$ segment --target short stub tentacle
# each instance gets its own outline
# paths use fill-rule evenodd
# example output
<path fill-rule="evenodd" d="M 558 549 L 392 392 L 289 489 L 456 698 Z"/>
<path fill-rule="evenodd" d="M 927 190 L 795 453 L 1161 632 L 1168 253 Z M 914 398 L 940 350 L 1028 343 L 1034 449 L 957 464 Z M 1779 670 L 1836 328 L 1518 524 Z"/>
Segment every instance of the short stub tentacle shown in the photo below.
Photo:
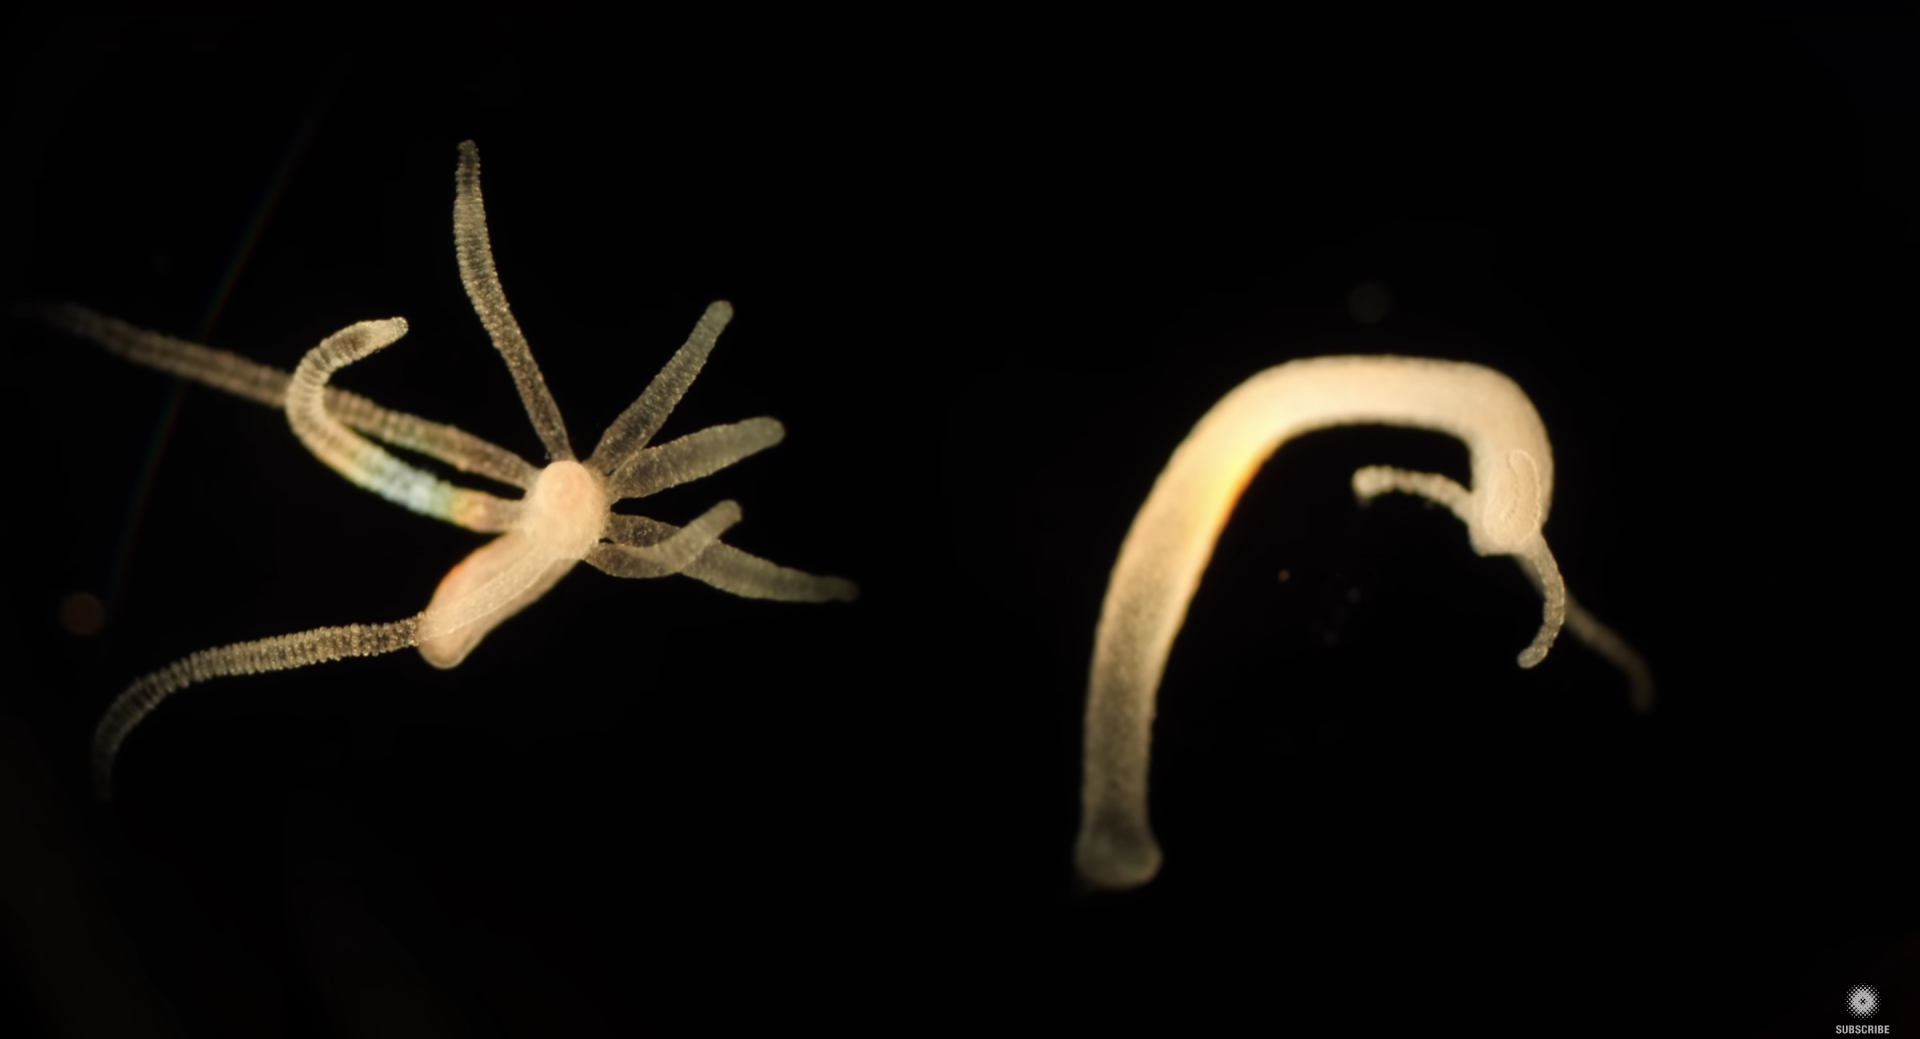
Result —
<path fill-rule="evenodd" d="M 458 487 L 405 463 L 352 430 L 329 412 L 323 403 L 331 373 L 396 341 L 407 331 L 405 319 L 360 322 L 332 335 L 306 354 L 288 382 L 284 406 L 291 428 L 313 455 L 352 482 L 417 513 L 481 531 L 506 530 L 516 523 L 520 505 L 479 491 Z"/>
<path fill-rule="evenodd" d="M 476 144 L 469 140 L 459 146 L 454 217 L 456 256 L 463 284 L 484 327 L 511 371 L 528 415 L 552 461 L 574 460 L 563 419 L 504 296 L 491 250 L 480 183 L 480 161 Z"/>
<path fill-rule="evenodd" d="M 1357 498 L 1363 504 L 1382 494 L 1397 492 L 1425 498 L 1445 507 L 1464 522 L 1471 523 L 1471 493 L 1463 486 L 1444 475 L 1406 470 L 1383 466 L 1371 466 L 1356 470 L 1351 481 Z"/>
<path fill-rule="evenodd" d="M 685 343 L 656 375 L 639 397 L 610 424 L 590 457 L 589 463 L 604 473 L 613 473 L 625 465 L 634 454 L 649 443 L 698 375 L 733 313 L 730 302 L 722 300 L 710 304 Z"/>
<path fill-rule="evenodd" d="M 1521 668 L 1532 668 L 1544 660 L 1565 621 L 1568 601 L 1565 585 L 1554 559 L 1543 538 L 1536 535 L 1532 541 L 1513 554 L 1531 571 L 1543 595 L 1542 624 L 1531 644 L 1519 654 L 1518 661 Z"/>
<path fill-rule="evenodd" d="M 1519 656 L 1520 667 L 1533 668 L 1545 658 L 1568 614 L 1566 590 L 1556 563 L 1542 536 L 1534 532 L 1518 545 L 1502 552 L 1513 556 L 1526 570 L 1544 599 L 1542 626 L 1533 641 Z M 1475 525 L 1475 496 L 1462 485 L 1442 475 L 1377 466 L 1356 470 L 1352 483 L 1357 497 L 1364 503 L 1381 494 L 1395 492 L 1422 497 L 1446 507 L 1471 528 Z M 1537 513 L 1504 520 L 1504 528 L 1518 531 L 1537 530 Z"/>

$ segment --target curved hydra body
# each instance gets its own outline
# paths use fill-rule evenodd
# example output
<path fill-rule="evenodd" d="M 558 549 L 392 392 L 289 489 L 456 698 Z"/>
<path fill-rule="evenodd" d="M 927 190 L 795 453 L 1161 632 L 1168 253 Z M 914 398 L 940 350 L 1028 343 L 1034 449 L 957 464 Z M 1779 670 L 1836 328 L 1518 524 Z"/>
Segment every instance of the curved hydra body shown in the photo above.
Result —
<path fill-rule="evenodd" d="M 1479 365 L 1419 358 L 1375 356 L 1306 358 L 1263 371 L 1229 393 L 1200 420 L 1161 473 L 1123 541 L 1097 624 L 1086 712 L 1082 815 L 1075 858 L 1081 876 L 1096 887 L 1129 889 L 1153 878 L 1163 858 L 1147 817 L 1147 780 L 1154 702 L 1166 660 L 1223 526 L 1245 487 L 1268 457 L 1284 443 L 1307 432 L 1345 425 L 1378 424 L 1435 430 L 1459 438 L 1471 451 L 1472 490 L 1443 476 L 1378 467 L 1362 468 L 1353 479 L 1362 500 L 1389 491 L 1417 494 L 1445 505 L 1466 524 L 1476 553 L 1513 555 L 1544 594 L 1542 626 L 1518 659 L 1523 668 L 1544 660 L 1563 623 L 1625 668 L 1634 679 L 1635 703 L 1643 707 L 1651 703 L 1651 684 L 1637 655 L 1569 599 L 1541 529 L 1550 509 L 1555 469 L 1544 426 L 1528 398 L 1510 378 Z"/>

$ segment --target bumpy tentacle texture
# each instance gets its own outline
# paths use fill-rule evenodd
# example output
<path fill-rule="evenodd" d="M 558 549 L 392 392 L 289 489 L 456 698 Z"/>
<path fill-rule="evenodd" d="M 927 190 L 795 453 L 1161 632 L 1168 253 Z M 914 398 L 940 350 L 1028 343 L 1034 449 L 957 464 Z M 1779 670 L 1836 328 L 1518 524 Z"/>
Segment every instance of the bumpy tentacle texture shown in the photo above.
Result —
<path fill-rule="evenodd" d="M 211 678 L 289 669 L 351 657 L 374 656 L 416 646 L 435 666 L 454 667 L 494 628 L 542 596 L 593 547 L 605 525 L 606 509 L 599 482 L 576 463 L 565 461 L 540 472 L 525 502 L 495 502 L 509 508 L 514 527 L 470 556 L 448 575 L 425 612 L 393 624 L 329 627 L 201 651 L 132 683 L 113 703 L 95 731 L 94 756 L 95 789 L 102 801 L 111 796 L 113 762 L 128 733 L 173 692 Z M 403 320 L 361 322 L 330 337 L 305 357 L 288 384 L 286 406 L 291 426 L 311 451 L 338 471 L 396 501 L 424 500 L 428 506 L 414 511 L 446 518 L 463 515 L 459 501 L 436 503 L 419 491 L 390 491 L 389 483 L 415 481 L 421 475 L 357 436 L 325 412 L 321 405 L 330 373 L 395 342 L 407 329 Z M 625 550 L 640 555 L 656 577 L 674 574 L 708 550 L 741 515 L 738 503 L 727 501 L 652 546 Z M 453 487 L 455 494 L 477 494 Z"/>
<path fill-rule="evenodd" d="M 353 482 L 418 513 L 499 536 L 472 553 L 448 574 L 421 615 L 391 624 L 331 627 L 201 651 L 136 681 L 114 701 L 95 733 L 95 784 L 102 799 L 110 794 L 116 752 L 134 727 L 167 696 L 198 681 L 417 647 L 437 667 L 456 667 L 496 626 L 537 600 L 583 559 L 615 577 L 648 578 L 683 573 L 742 597 L 795 601 L 853 601 L 858 591 L 850 581 L 787 569 L 718 542 L 742 516 L 737 502 L 722 501 L 684 527 L 610 511 L 616 501 L 650 494 L 710 474 L 780 442 L 785 428 L 768 417 L 698 431 L 658 447 L 647 446 L 693 381 L 733 312 L 725 301 L 711 304 L 688 340 L 605 435 L 589 463 L 575 461 L 562 419 L 503 294 L 492 257 L 479 184 L 479 152 L 465 141 L 456 175 L 455 239 L 462 279 L 477 312 L 517 383 L 526 410 L 553 461 L 542 469 L 461 430 L 390 410 L 329 385 L 332 373 L 397 341 L 408 330 L 404 319 L 361 322 L 325 339 L 289 374 L 228 353 L 143 330 L 68 303 L 27 308 L 48 323 L 135 361 L 283 410 L 295 434 L 317 458 Z M 368 436 L 525 491 L 518 501 L 455 486 L 392 455 Z"/>
<path fill-rule="evenodd" d="M 1473 522 L 1471 509 L 1474 499 L 1470 491 L 1443 475 L 1408 471 L 1387 467 L 1366 467 L 1355 472 L 1352 482 L 1357 498 L 1363 503 L 1382 493 L 1399 492 L 1427 498 L 1446 507 L 1471 528 Z M 1532 643 L 1519 655 L 1520 666 L 1531 669 L 1544 659 L 1554 637 L 1575 609 L 1558 570 L 1556 562 L 1542 540 L 1513 554 L 1543 596 L 1543 624 Z M 1583 623 L 1574 629 L 1577 636 L 1592 645 L 1594 628 L 1611 633 L 1582 610 Z M 1634 684 L 1632 700 L 1637 708 L 1641 701 L 1640 678 L 1624 667 Z M 1620 662 L 1614 654 L 1601 650 L 1611 661 Z"/>
<path fill-rule="evenodd" d="M 465 141 L 459 147 L 454 218 L 456 254 L 463 285 L 481 321 L 511 371 L 526 410 L 552 461 L 574 460 L 563 420 L 504 295 L 492 255 L 480 184 L 480 160 L 475 142 Z"/>
<path fill-rule="evenodd" d="M 92 763 L 96 795 L 103 801 L 111 797 L 113 768 L 118 750 L 131 730 L 168 696 L 182 688 L 218 677 L 279 671 L 345 658 L 381 655 L 417 645 L 418 617 L 387 624 L 337 626 L 223 646 L 197 652 L 135 681 L 117 697 L 99 723 L 94 735 Z"/>
<path fill-rule="evenodd" d="M 650 382 L 637 399 L 609 424 L 588 463 L 610 475 L 628 462 L 658 431 L 698 375 L 733 313 L 730 303 L 723 300 L 710 304 L 687 340 Z"/>
<path fill-rule="evenodd" d="M 64 332 L 93 342 L 130 361 L 184 377 L 277 409 L 283 409 L 291 374 L 230 353 L 145 330 L 71 303 L 29 305 L 25 310 Z M 363 397 L 335 387 L 325 389 L 325 411 L 353 429 L 392 445 L 436 459 L 457 469 L 525 490 L 538 477 L 539 469 L 506 450 L 455 427 L 384 408 Z"/>
<path fill-rule="evenodd" d="M 330 374 L 393 343 L 408 331 L 405 320 L 397 319 L 360 322 L 327 338 L 303 358 L 288 384 L 284 406 L 292 430 L 313 455 L 352 482 L 417 513 L 480 531 L 506 531 L 513 527 L 523 511 L 519 502 L 504 501 L 482 492 L 457 487 L 403 462 L 358 434 L 330 414 L 323 401 Z"/>
<path fill-rule="evenodd" d="M 683 573 L 728 593 L 747 598 L 797 602 L 855 601 L 859 593 L 856 584 L 843 578 L 814 575 L 775 564 L 722 543 L 715 543 L 686 566 Z M 661 577 L 638 551 L 681 535 L 682 528 L 641 516 L 613 514 L 610 525 L 614 543 L 598 545 L 584 560 L 606 573 L 620 577 Z"/>
<path fill-rule="evenodd" d="M 695 379 L 732 316 L 731 304 L 719 300 L 709 306 L 687 340 L 629 407 L 610 424 L 585 466 L 606 475 L 615 500 L 638 499 L 715 472 L 781 442 L 786 430 L 776 419 L 764 417 L 708 428 L 655 447 L 648 444 Z M 717 542 L 678 571 L 719 589 L 741 597 L 796 602 L 855 601 L 858 593 L 854 582 L 790 569 Z M 647 549 L 679 535 L 682 528 L 644 517 L 617 513 L 611 515 L 605 542 L 589 552 L 584 561 L 615 577 L 641 578 L 662 576 Z"/>
<path fill-rule="evenodd" d="M 1651 671 L 1644 657 L 1567 593 L 1551 554 L 1543 554 L 1545 559 L 1529 558 L 1517 559 L 1544 599 L 1550 624 L 1556 612 L 1564 617 L 1565 628 L 1584 644 L 1620 669 L 1628 677 L 1630 703 L 1636 712 L 1645 713 L 1653 708 L 1656 691 Z M 1356 495 L 1363 503 L 1382 493 L 1401 492 L 1427 498 L 1449 509 L 1464 522 L 1471 524 L 1468 509 L 1473 497 L 1468 490 L 1446 476 L 1379 467 L 1366 467 L 1354 473 L 1353 484 Z M 1534 646 L 1522 655 L 1522 667 L 1530 665 Z"/>
<path fill-rule="evenodd" d="M 711 473 L 781 441 L 785 429 L 773 418 L 752 419 L 691 434 L 653 449 L 645 445 L 700 370 L 732 311 L 723 300 L 710 306 L 690 339 L 606 433 L 588 465 L 609 472 L 616 499 L 639 498 Z M 54 327 L 93 342 L 124 358 L 278 408 L 283 407 L 292 374 L 232 354 L 142 329 L 74 304 L 41 304 L 27 309 Z M 355 431 L 511 486 L 529 489 L 542 471 L 510 452 L 463 430 L 384 408 L 364 398 L 328 384 L 324 392 L 325 412 Z M 854 601 L 858 592 L 853 582 L 789 569 L 721 543 L 680 572 L 733 595 L 779 601 Z M 615 513 L 608 537 L 614 543 L 586 560 L 614 577 L 664 577 L 650 565 L 628 564 L 619 549 L 653 545 L 681 528 L 642 517 Z M 688 442 L 712 442 L 717 450 L 694 464 Z M 438 478 L 418 469 L 416 475 L 398 483 L 404 490 Z M 501 527 L 487 526 L 480 532 L 497 532 Z M 648 452 L 669 453 L 656 460 Z M 387 465 L 406 466 L 397 458 Z"/>
<path fill-rule="evenodd" d="M 1122 544 L 1096 628 L 1086 719 L 1082 817 L 1075 864 L 1088 883 L 1105 888 L 1132 888 L 1153 878 L 1163 857 L 1148 820 L 1146 793 L 1154 699 L 1167 657 L 1222 527 L 1241 493 L 1263 462 L 1287 440 L 1314 430 L 1344 425 L 1377 424 L 1431 429 L 1460 438 L 1471 449 L 1473 490 L 1436 475 L 1373 466 L 1356 472 L 1353 483 L 1361 500 L 1390 491 L 1417 494 L 1445 505 L 1466 524 L 1476 553 L 1511 555 L 1521 562 L 1543 594 L 1542 626 L 1518 661 L 1529 668 L 1544 659 L 1563 623 L 1617 662 L 1629 659 L 1639 704 L 1645 663 L 1571 601 L 1541 531 L 1550 507 L 1554 473 L 1551 449 L 1539 416 L 1518 386 L 1502 374 L 1470 364 L 1401 357 L 1324 357 L 1293 362 L 1265 371 L 1233 390 L 1202 418 L 1163 470 Z"/>

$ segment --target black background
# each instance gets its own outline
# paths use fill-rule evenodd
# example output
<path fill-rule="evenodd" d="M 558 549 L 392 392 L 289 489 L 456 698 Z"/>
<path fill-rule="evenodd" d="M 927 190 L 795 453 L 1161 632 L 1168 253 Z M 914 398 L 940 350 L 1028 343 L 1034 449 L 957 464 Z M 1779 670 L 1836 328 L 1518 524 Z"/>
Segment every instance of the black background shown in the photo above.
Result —
<path fill-rule="evenodd" d="M 172 381 L 23 322 L 9 325 L 7 628 L 16 665 L 2 702 L 10 1010 L 31 1030 L 130 1035 L 625 1034 L 693 1012 L 907 1022 L 1030 1003 L 1111 1013 L 1159 997 L 1195 1016 L 1358 1029 L 1427 1023 L 1829 1035 L 1848 985 L 1876 983 L 1896 1029 L 1920 1009 L 1914 873 L 1904 457 L 1915 180 L 1911 27 L 1891 22 L 1431 27 L 678 23 L 519 19 L 497 11 L 440 26 L 131 21 L 26 25 L 8 44 L 16 99 L 7 195 L 10 299 L 64 299 L 287 368 L 324 335 L 358 319 L 405 315 L 411 334 L 338 380 L 386 405 L 454 423 L 539 461 L 539 446 L 458 284 L 449 231 L 455 144 L 478 141 L 500 276 L 580 449 L 634 397 L 715 297 L 739 313 L 666 433 L 771 413 L 790 431 L 773 451 L 643 506 L 681 523 L 728 496 L 747 516 L 727 540 L 784 564 L 858 580 L 854 606 L 748 603 L 690 581 L 618 582 L 584 568 L 447 673 L 408 653 L 186 690 L 128 740 L 110 808 L 89 800 L 85 748 L 100 710 L 128 680 L 199 648 L 313 627 L 407 617 L 478 537 L 407 513 L 327 473 L 266 408 Z M 1297 356 L 1372 352 L 1442 356 L 1501 369 L 1532 395 L 1556 447 L 1556 495 L 1546 534 L 1574 593 L 1650 658 L 1663 699 L 1651 717 L 1631 716 L 1620 676 L 1569 638 L 1534 672 L 1513 666 L 1539 608 L 1517 567 L 1473 556 L 1457 521 L 1406 499 L 1353 505 L 1350 472 L 1376 462 L 1467 476 L 1464 448 L 1437 435 L 1365 428 L 1303 437 L 1267 464 L 1228 524 L 1162 684 L 1151 802 L 1167 865 L 1142 891 L 1094 896 L 1073 883 L 1080 721 L 1092 627 L 1120 539 L 1170 450 L 1213 401 L 1254 372 Z M 91 638 L 62 632 L 56 607 L 74 591 L 103 597 L 108 623 Z M 1358 322 L 1348 302 L 1362 282 L 1385 288 L 1388 317 Z"/>

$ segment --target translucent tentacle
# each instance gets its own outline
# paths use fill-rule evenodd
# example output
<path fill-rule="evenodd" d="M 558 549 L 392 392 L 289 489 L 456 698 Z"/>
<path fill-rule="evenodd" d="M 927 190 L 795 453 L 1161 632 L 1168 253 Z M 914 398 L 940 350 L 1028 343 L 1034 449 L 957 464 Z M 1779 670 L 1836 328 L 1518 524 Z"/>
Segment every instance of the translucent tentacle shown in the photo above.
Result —
<path fill-rule="evenodd" d="M 1462 522 L 1471 523 L 1471 494 L 1464 486 L 1441 474 L 1425 473 L 1384 466 L 1368 466 L 1356 471 L 1352 478 L 1352 486 L 1359 501 L 1364 504 L 1382 493 L 1399 492 L 1426 498 L 1448 508 Z"/>
<path fill-rule="evenodd" d="M 736 502 L 724 501 L 714 506 L 691 523 L 658 542 L 644 547 L 605 543 L 598 544 L 586 555 L 586 561 L 612 576 L 632 578 L 649 578 L 667 576 L 682 572 L 719 542 L 718 538 L 741 519 L 741 510 Z"/>
<path fill-rule="evenodd" d="M 135 681 L 116 698 L 97 727 L 94 744 L 95 784 L 102 801 L 110 797 L 112 767 L 118 750 L 131 730 L 165 698 L 181 689 L 217 677 L 285 670 L 346 658 L 381 655 L 451 636 L 484 622 L 503 611 L 516 611 L 524 604 L 525 590 L 571 565 L 573 561 L 536 548 L 520 554 L 452 602 L 434 603 L 428 610 L 399 622 L 331 627 L 224 646 L 198 652 Z M 695 522 L 708 524 L 688 537 L 695 552 L 702 538 L 710 538 L 739 518 L 738 506 L 727 501 Z M 495 543 L 517 536 L 510 533 Z"/>
<path fill-rule="evenodd" d="M 327 411 L 348 426 L 384 442 L 440 460 L 463 472 L 469 472 L 524 490 L 531 488 L 541 471 L 512 452 L 452 426 L 426 420 L 410 414 L 385 409 L 365 398 L 329 385 L 325 398 Z"/>
<path fill-rule="evenodd" d="M 116 698 L 96 728 L 93 747 L 93 763 L 96 794 L 103 802 L 111 797 L 113 764 L 118 750 L 132 729 L 169 695 L 181 689 L 217 677 L 285 670 L 343 658 L 373 656 L 397 651 L 417 644 L 418 616 L 394 623 L 329 627 L 202 650 L 135 681 Z"/>
<path fill-rule="evenodd" d="M 717 541 L 681 572 L 723 591 L 746 598 L 796 602 L 856 601 L 858 594 L 857 584 L 844 578 L 816 575 L 784 567 Z M 624 545 L 601 545 L 601 549 L 654 545 L 676 534 L 682 528 L 649 518 L 616 513 L 612 515 L 607 537 Z M 613 567 L 627 554 L 610 551 L 600 556 L 590 555 L 586 561 L 615 576 L 653 576 L 646 574 L 627 574 Z"/>
<path fill-rule="evenodd" d="M 1544 600 L 1542 629 L 1521 657 L 1522 667 L 1535 665 L 1551 645 L 1561 622 L 1577 639 L 1621 670 L 1629 680 L 1631 705 L 1642 714 L 1652 709 L 1656 688 L 1646 659 L 1567 593 L 1550 553 L 1545 553 L 1545 567 L 1525 557 L 1516 558 Z M 1444 476 L 1380 467 L 1369 467 L 1356 471 L 1353 478 L 1355 493 L 1364 502 L 1379 494 L 1394 491 L 1418 495 L 1445 505 L 1464 521 L 1468 521 L 1471 496 L 1465 488 Z M 1556 621 L 1555 594 L 1560 602 Z M 1550 585 L 1543 574 L 1551 575 Z"/>
<path fill-rule="evenodd" d="M 34 305 L 32 312 L 49 325 L 78 338 L 88 340 L 132 362 L 175 374 L 278 409 L 283 403 L 288 373 L 230 353 L 152 332 L 72 303 Z"/>
<path fill-rule="evenodd" d="M 327 338 L 304 357 L 290 380 L 286 396 L 286 413 L 293 431 L 315 456 L 352 482 L 413 511 L 480 531 L 501 531 L 511 528 L 520 511 L 519 503 L 453 485 L 405 463 L 354 432 L 328 413 L 321 401 L 331 373 L 390 344 L 406 333 L 405 319 L 396 319 L 360 322 Z"/>
<path fill-rule="evenodd" d="M 512 373 L 525 408 L 552 461 L 574 460 L 563 419 L 504 296 L 491 251 L 480 183 L 480 162 L 477 147 L 471 140 L 459 145 L 454 222 L 456 253 L 463 284 L 482 323 Z"/>
<path fill-rule="evenodd" d="M 732 424 L 710 427 L 661 445 L 642 449 L 621 469 L 609 478 L 615 499 L 643 497 L 711 474 L 781 442 L 785 434 L 784 428 L 776 419 L 763 417 Z"/>
<path fill-rule="evenodd" d="M 1531 644 L 1519 654 L 1518 663 L 1523 668 L 1532 668 L 1544 660 L 1566 619 L 1568 598 L 1563 578 L 1558 570 L 1556 562 L 1543 537 L 1536 536 L 1529 544 L 1513 554 L 1530 572 L 1543 595 L 1542 624 Z"/>
<path fill-rule="evenodd" d="M 1534 639 L 1519 655 L 1518 662 L 1522 668 L 1532 668 L 1544 659 L 1568 617 L 1570 601 L 1556 563 L 1542 536 L 1535 536 L 1529 543 L 1513 553 L 1543 596 L 1543 621 Z M 1352 479 L 1356 495 L 1363 503 L 1382 493 L 1399 492 L 1426 498 L 1446 507 L 1465 523 L 1473 524 L 1473 496 L 1465 487 L 1443 475 L 1410 471 L 1380 465 L 1358 469 Z"/>
<path fill-rule="evenodd" d="M 156 333 L 71 303 L 33 305 L 23 309 L 63 332 L 90 341 L 127 360 L 179 376 L 281 410 L 292 374 L 231 353 Z M 324 396 L 327 412 L 350 427 L 386 443 L 432 457 L 455 468 L 523 489 L 531 486 L 539 471 L 511 452 L 457 428 L 381 407 L 368 399 L 329 385 Z"/>
<path fill-rule="evenodd" d="M 1582 642 L 1624 672 L 1630 682 L 1630 702 L 1637 712 L 1646 713 L 1652 710 L 1657 694 L 1650 667 L 1644 657 L 1609 627 L 1600 621 L 1569 595 L 1566 600 L 1566 627 Z"/>
<path fill-rule="evenodd" d="M 723 300 L 710 304 L 688 339 L 653 379 L 642 393 L 606 430 L 588 462 L 604 473 L 613 473 L 626 464 L 658 431 L 699 373 L 718 338 L 732 317 L 731 304 Z"/>

